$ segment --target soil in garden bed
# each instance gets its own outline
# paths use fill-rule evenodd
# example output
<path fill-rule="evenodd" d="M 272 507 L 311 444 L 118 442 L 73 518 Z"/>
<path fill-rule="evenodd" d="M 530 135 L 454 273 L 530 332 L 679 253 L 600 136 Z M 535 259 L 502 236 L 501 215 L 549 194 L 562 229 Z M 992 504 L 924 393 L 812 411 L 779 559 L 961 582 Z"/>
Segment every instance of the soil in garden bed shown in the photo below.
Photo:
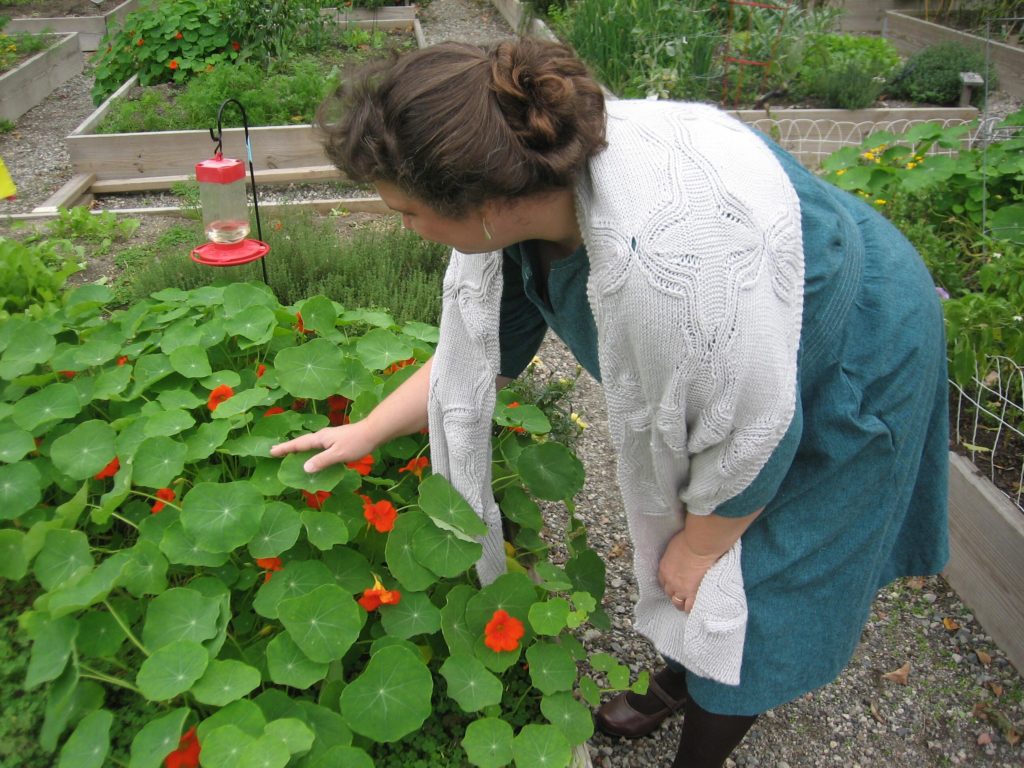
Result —
<path fill-rule="evenodd" d="M 959 393 L 954 387 L 950 394 L 949 406 L 952 426 L 958 423 L 959 441 L 956 430 L 950 436 L 950 449 L 970 460 L 975 465 L 982 476 L 991 480 L 995 486 L 1015 502 L 1021 493 L 1021 462 L 1024 455 L 1024 438 L 1004 426 L 998 432 L 998 443 L 993 451 L 993 443 L 997 437 L 997 424 L 990 418 L 982 417 L 976 421 L 974 406 L 965 399 L 961 401 Z M 997 404 L 989 408 L 997 413 L 1001 410 Z M 980 449 L 971 451 L 967 444 L 976 446 Z"/>
<path fill-rule="evenodd" d="M 10 18 L 47 18 L 97 16 L 102 16 L 121 4 L 124 0 L 105 0 L 98 4 L 88 0 L 29 0 L 20 2 L 8 2 L 0 3 L 0 15 L 6 16 Z"/>

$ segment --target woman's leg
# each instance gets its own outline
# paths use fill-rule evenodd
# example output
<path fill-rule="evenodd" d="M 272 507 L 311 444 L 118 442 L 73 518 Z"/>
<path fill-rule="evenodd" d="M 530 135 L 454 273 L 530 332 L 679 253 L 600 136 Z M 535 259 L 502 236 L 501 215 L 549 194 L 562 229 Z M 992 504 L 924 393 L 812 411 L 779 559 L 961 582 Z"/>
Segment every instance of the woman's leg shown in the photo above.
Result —
<path fill-rule="evenodd" d="M 676 757 L 671 768 L 719 768 L 733 751 L 757 719 L 757 715 L 749 716 L 726 715 L 714 714 L 703 709 L 690 697 L 685 706 L 681 738 Z"/>

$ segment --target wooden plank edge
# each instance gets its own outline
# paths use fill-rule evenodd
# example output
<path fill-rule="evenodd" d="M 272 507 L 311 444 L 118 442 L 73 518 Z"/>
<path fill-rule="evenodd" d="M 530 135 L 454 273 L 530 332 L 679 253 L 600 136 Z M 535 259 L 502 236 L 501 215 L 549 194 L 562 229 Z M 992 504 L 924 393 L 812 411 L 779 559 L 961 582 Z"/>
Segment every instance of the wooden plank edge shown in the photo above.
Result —
<path fill-rule="evenodd" d="M 194 180 L 194 175 L 175 175 L 114 179 L 98 179 L 91 184 L 91 191 L 96 194 L 103 194 L 150 191 L 168 189 L 174 184 Z M 255 173 L 257 184 L 273 184 L 330 180 L 344 181 L 346 177 L 333 165 L 314 166 L 257 170 Z"/>
<path fill-rule="evenodd" d="M 45 213 L 56 214 L 59 207 L 72 207 L 84 195 L 88 192 L 95 179 L 95 174 L 77 174 L 64 184 L 57 192 L 52 195 L 40 205 L 33 209 L 33 213 Z"/>
<path fill-rule="evenodd" d="M 95 127 L 105 116 L 107 112 L 111 109 L 114 103 L 125 95 L 138 81 L 138 75 L 136 74 L 131 77 L 111 95 L 81 123 L 69 134 L 67 138 L 77 137 L 84 135 L 90 135 Z"/>

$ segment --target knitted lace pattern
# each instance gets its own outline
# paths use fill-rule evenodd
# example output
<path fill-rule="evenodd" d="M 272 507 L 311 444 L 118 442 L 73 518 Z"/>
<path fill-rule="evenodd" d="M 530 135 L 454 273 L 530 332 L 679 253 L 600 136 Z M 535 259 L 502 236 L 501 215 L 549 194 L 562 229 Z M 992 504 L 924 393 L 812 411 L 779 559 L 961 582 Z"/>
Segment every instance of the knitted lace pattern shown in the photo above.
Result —
<path fill-rule="evenodd" d="M 618 454 L 618 478 L 633 544 L 637 584 L 636 627 L 661 653 L 700 675 L 738 685 L 747 615 L 739 542 L 707 572 L 690 614 L 677 611 L 658 583 L 658 564 L 668 542 L 683 527 L 684 511 L 703 516 L 744 490 L 756 478 L 789 426 L 794 411 L 803 291 L 803 255 L 798 198 L 781 166 L 764 143 L 743 125 L 709 106 L 663 102 L 619 101 L 607 103 L 607 148 L 593 159 L 576 190 L 578 220 L 590 261 L 588 297 L 598 330 L 598 351 L 612 439 Z M 477 573 L 487 582 L 505 570 L 499 514 L 490 491 L 490 424 L 499 359 L 497 331 L 501 288 L 501 254 L 465 255 L 455 252 L 446 275 L 440 339 L 432 369 L 430 416 L 432 464 L 466 497 L 490 527 Z"/>

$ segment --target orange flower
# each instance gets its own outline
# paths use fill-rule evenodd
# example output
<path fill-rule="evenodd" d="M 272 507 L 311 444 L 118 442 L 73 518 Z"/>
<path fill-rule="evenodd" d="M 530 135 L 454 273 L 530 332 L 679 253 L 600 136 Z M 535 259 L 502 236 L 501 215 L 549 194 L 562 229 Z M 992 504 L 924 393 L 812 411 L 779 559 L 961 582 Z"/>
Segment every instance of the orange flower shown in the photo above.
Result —
<path fill-rule="evenodd" d="M 516 433 L 522 434 L 526 433 L 526 429 L 521 426 L 513 426 L 508 428 L 509 430 Z"/>
<path fill-rule="evenodd" d="M 385 373 L 394 373 L 403 368 L 416 362 L 415 357 L 411 357 L 409 358 L 392 364 L 392 365 L 385 369 Z"/>
<path fill-rule="evenodd" d="M 358 603 L 368 612 L 372 612 L 382 605 L 390 605 L 399 604 L 401 596 L 399 590 L 386 590 L 378 577 L 374 575 L 374 586 L 363 591 L 363 596 L 358 599 Z"/>
<path fill-rule="evenodd" d="M 364 507 L 363 514 L 366 519 L 378 532 L 383 533 L 389 532 L 393 529 L 395 520 L 397 516 L 397 511 L 390 501 L 384 500 L 374 503 L 364 496 Z"/>
<path fill-rule="evenodd" d="M 128 363 L 128 357 L 126 356 L 122 356 L 118 358 L 117 363 L 118 366 L 122 366 Z"/>
<path fill-rule="evenodd" d="M 274 406 L 269 408 L 263 413 L 263 417 L 268 417 L 283 413 L 286 411 L 278 406 Z"/>
<path fill-rule="evenodd" d="M 196 733 L 197 728 L 193 727 L 180 737 L 178 748 L 165 757 L 165 768 L 199 768 L 200 764 L 199 760 L 201 748 Z"/>
<path fill-rule="evenodd" d="M 114 477 L 119 470 L 119 460 L 116 455 L 104 468 L 93 477 L 99 480 L 107 478 Z"/>
<path fill-rule="evenodd" d="M 265 374 L 266 370 L 266 366 L 263 364 L 259 364 L 256 369 L 256 377 L 261 378 Z"/>
<path fill-rule="evenodd" d="M 520 640 L 524 634 L 524 628 L 522 622 L 510 615 L 503 609 L 499 609 L 494 612 L 492 618 L 485 627 L 485 645 L 495 652 L 512 651 L 517 650 Z"/>
<path fill-rule="evenodd" d="M 297 330 L 301 333 L 312 334 L 316 331 L 306 329 L 301 313 L 302 312 L 296 312 L 296 326 Z"/>
<path fill-rule="evenodd" d="M 426 456 L 422 456 L 411 459 L 404 467 L 399 468 L 398 473 L 409 472 L 422 479 L 423 472 L 426 467 L 429 466 L 429 460 Z"/>
<path fill-rule="evenodd" d="M 76 375 L 76 371 L 67 370 L 58 371 L 61 375 L 67 379 L 73 379 Z"/>
<path fill-rule="evenodd" d="M 182 32 L 178 31 L 175 35 L 175 39 L 180 40 L 184 37 Z"/>
<path fill-rule="evenodd" d="M 210 393 L 207 404 L 208 408 L 211 412 L 215 411 L 218 406 L 230 398 L 235 394 L 233 389 L 227 385 L 223 384 L 218 386 Z"/>
<path fill-rule="evenodd" d="M 237 52 L 238 51 L 239 51 L 241 47 L 240 43 L 236 41 L 232 41 L 231 44 L 233 50 Z"/>
<path fill-rule="evenodd" d="M 517 401 L 513 401 L 507 405 L 507 408 L 512 409 L 512 408 L 516 408 L 520 406 L 520 403 Z"/>
<path fill-rule="evenodd" d="M 176 496 L 175 492 L 170 488 L 162 488 L 156 490 L 155 495 L 159 500 L 152 505 L 151 512 L 153 514 L 159 513 L 165 506 L 166 502 L 170 502 L 175 500 Z"/>
<path fill-rule="evenodd" d="M 173 59 L 169 62 L 168 67 L 172 70 L 176 70 L 180 67 L 176 59 Z"/>
<path fill-rule="evenodd" d="M 364 476 L 369 474 L 374 464 L 374 460 L 372 455 L 367 455 L 357 461 L 345 463 L 347 467 L 357 472 L 361 475 Z"/>
<path fill-rule="evenodd" d="M 332 495 L 329 491 L 317 491 L 313 493 L 303 490 L 301 492 L 306 502 L 307 506 L 315 510 L 321 510 L 324 501 Z"/>
<path fill-rule="evenodd" d="M 144 40 L 143 38 L 139 38 L 136 44 L 139 48 L 140 47 L 144 44 Z"/>
<path fill-rule="evenodd" d="M 273 572 L 280 571 L 283 567 L 281 559 L 278 557 L 268 557 L 266 558 L 257 558 L 255 561 L 258 567 L 265 571 L 264 578 L 264 583 L 269 581 Z"/>

